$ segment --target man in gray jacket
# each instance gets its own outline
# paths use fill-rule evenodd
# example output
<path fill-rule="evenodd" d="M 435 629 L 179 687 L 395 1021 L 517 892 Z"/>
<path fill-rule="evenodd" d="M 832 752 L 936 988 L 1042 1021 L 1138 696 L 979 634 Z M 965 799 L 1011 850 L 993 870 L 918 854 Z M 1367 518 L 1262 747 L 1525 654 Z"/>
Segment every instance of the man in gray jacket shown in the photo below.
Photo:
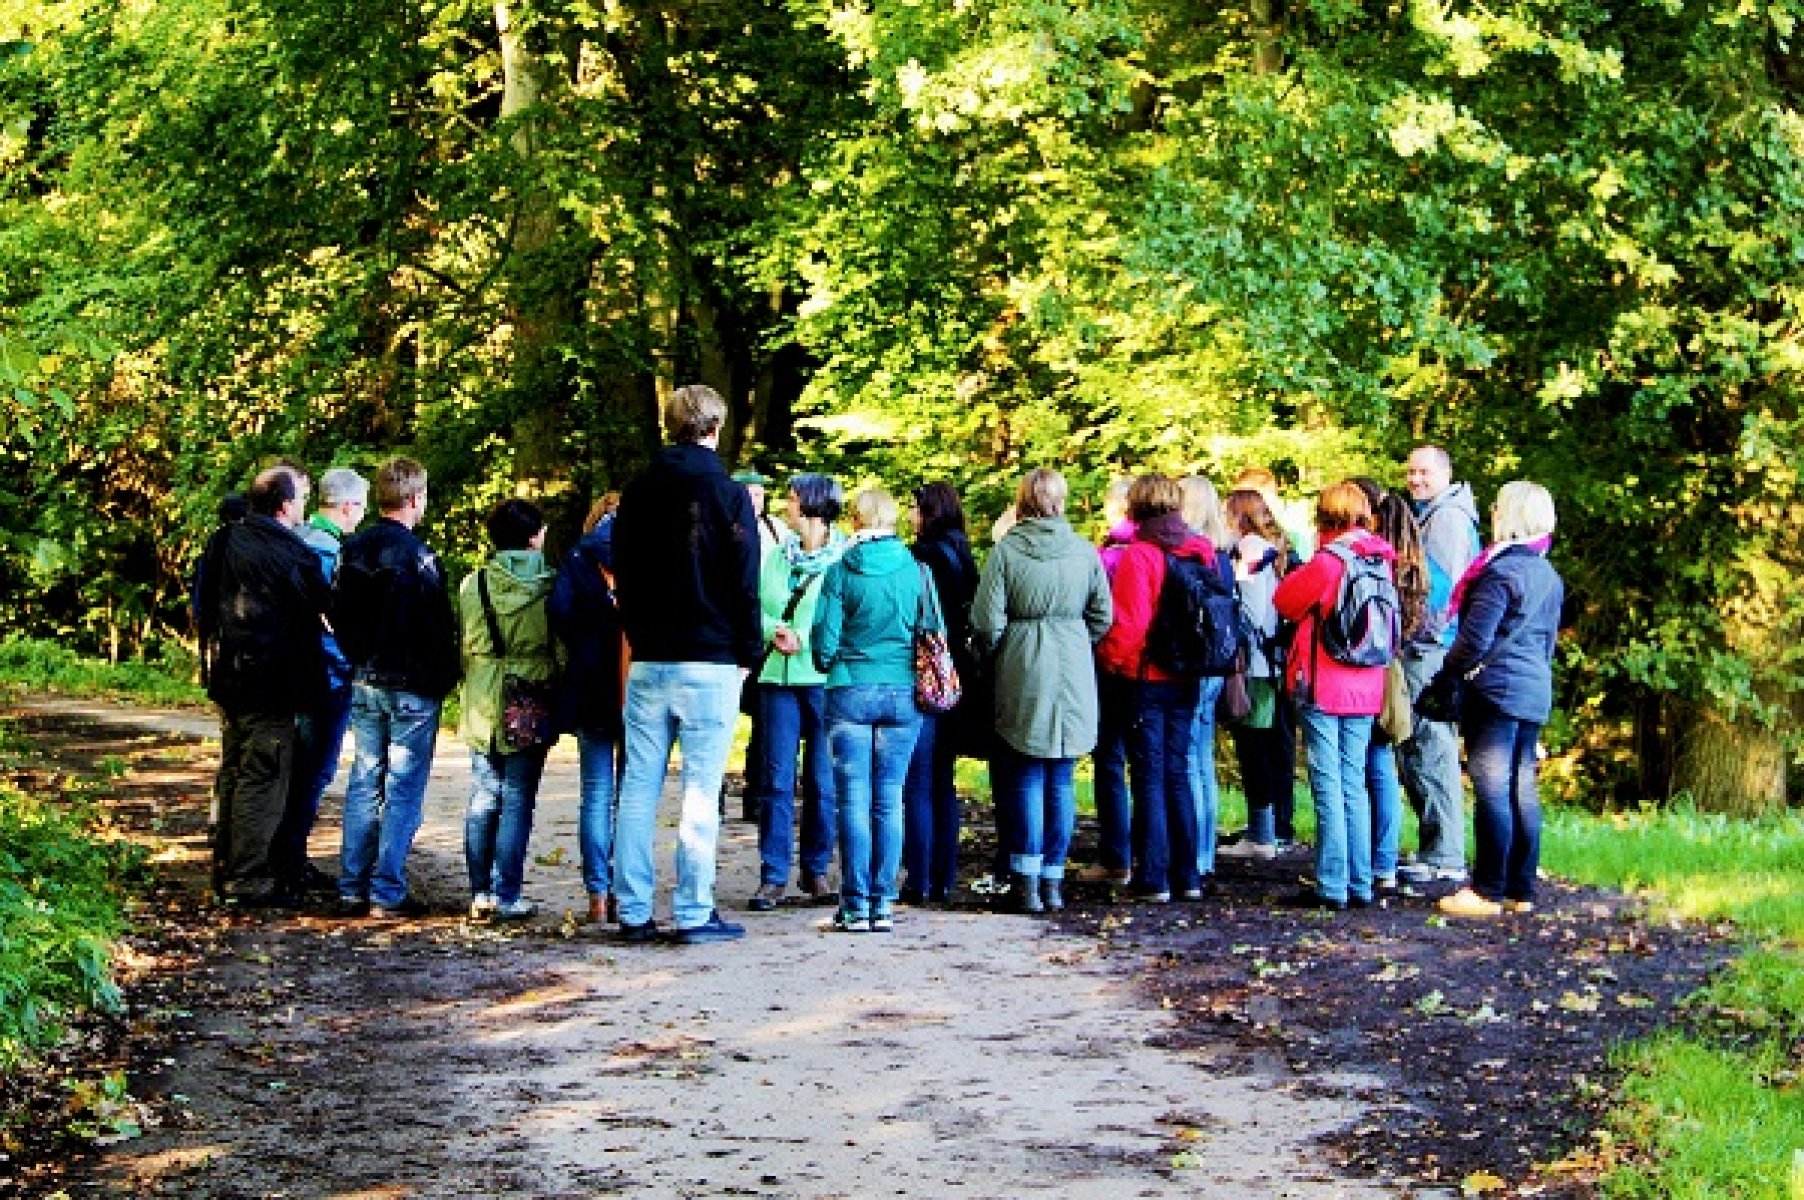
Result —
<path fill-rule="evenodd" d="M 1406 463 L 1406 482 L 1421 535 L 1430 585 L 1424 626 L 1403 650 L 1403 666 L 1413 701 L 1438 671 L 1455 636 L 1458 614 L 1452 610 L 1452 589 L 1482 549 L 1476 508 L 1469 484 L 1453 482 L 1450 455 L 1438 446 L 1421 446 L 1412 451 Z M 1416 717 L 1413 736 L 1398 747 L 1401 779 L 1420 821 L 1419 853 L 1415 862 L 1400 869 L 1399 875 L 1417 882 L 1460 881 L 1466 878 L 1463 791 L 1457 728 L 1454 724 Z"/>

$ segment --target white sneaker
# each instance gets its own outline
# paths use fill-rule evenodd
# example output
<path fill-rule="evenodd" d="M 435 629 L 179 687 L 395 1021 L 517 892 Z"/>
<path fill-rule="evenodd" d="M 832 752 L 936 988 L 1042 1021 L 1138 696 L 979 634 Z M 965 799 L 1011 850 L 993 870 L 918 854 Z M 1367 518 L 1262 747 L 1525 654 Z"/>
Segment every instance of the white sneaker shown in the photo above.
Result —
<path fill-rule="evenodd" d="M 1418 862 L 1406 864 L 1399 868 L 1398 874 L 1401 879 L 1416 883 L 1449 882 L 1463 882 L 1468 877 L 1465 868 L 1435 868 Z"/>
<path fill-rule="evenodd" d="M 536 904 L 522 897 L 509 902 L 497 905 L 494 911 L 495 918 L 503 920 L 524 920 L 535 916 L 538 910 Z"/>
<path fill-rule="evenodd" d="M 469 909 L 469 918 L 479 920 L 494 916 L 498 907 L 498 901 L 492 893 L 478 893 L 473 896 Z"/>
<path fill-rule="evenodd" d="M 1241 859 L 1273 860 L 1277 855 L 1276 845 L 1269 843 L 1262 843 L 1244 839 L 1238 842 L 1218 848 L 1216 852 L 1218 857 Z"/>

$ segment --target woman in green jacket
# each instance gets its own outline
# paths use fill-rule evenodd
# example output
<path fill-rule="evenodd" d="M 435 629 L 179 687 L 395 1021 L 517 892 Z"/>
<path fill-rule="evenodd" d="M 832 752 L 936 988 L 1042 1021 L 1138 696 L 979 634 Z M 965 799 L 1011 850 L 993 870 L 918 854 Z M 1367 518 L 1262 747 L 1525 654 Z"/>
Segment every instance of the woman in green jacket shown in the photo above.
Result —
<path fill-rule="evenodd" d="M 997 748 L 993 777 L 999 828 L 1011 829 L 1021 844 L 1010 847 L 1011 892 L 1023 912 L 1061 908 L 1065 863 L 1075 825 L 1074 765 L 1078 756 L 1091 752 L 1097 742 L 1098 704 L 1092 648 L 1109 630 L 1114 619 L 1109 584 L 1096 550 L 1072 530 L 1063 516 L 1068 487 L 1059 472 L 1043 467 L 1028 473 L 1020 485 L 1016 505 L 1018 521 L 1000 540 L 986 562 L 972 606 L 971 627 L 982 648 L 993 651 Z"/>
<path fill-rule="evenodd" d="M 463 670 L 459 735 L 472 747 L 472 783 L 465 824 L 465 852 L 472 893 L 470 916 L 520 920 L 532 917 L 537 907 L 522 896 L 523 875 L 537 793 L 547 754 L 554 736 L 549 733 L 549 694 L 556 667 L 545 607 L 556 574 L 547 567 L 542 554 L 545 526 L 542 511 L 526 500 L 505 500 L 490 516 L 486 525 L 496 552 L 489 562 L 463 580 L 459 590 Z M 547 710 L 542 721 L 508 722 L 504 708 L 504 681 L 508 675 L 546 685 Z"/>
<path fill-rule="evenodd" d="M 791 533 L 762 558 L 760 600 L 766 655 L 757 682 L 757 721 L 761 732 L 758 761 L 752 764 L 759 825 L 760 887 L 747 906 L 754 912 L 777 909 L 786 891 L 794 839 L 794 806 L 799 752 L 802 767 L 801 890 L 811 900 L 829 895 L 827 879 L 835 838 L 835 804 L 830 755 L 825 744 L 825 673 L 813 664 L 811 636 L 823 575 L 839 558 L 848 541 L 833 525 L 844 503 L 840 484 L 827 475 L 806 473 L 795 476 L 789 484 L 786 520 Z"/>

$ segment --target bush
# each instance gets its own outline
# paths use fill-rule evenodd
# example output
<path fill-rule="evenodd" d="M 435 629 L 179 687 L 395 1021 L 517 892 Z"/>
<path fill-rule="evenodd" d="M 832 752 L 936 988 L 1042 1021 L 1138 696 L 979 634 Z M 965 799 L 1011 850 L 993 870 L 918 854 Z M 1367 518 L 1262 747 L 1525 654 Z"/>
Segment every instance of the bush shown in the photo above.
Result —
<path fill-rule="evenodd" d="M 100 659 L 86 657 L 58 643 L 40 639 L 10 637 L 0 641 L 0 681 L 31 690 L 54 692 L 72 696 L 109 698 L 172 706 L 206 704 L 205 692 L 193 682 L 193 665 L 168 659 L 158 663 L 132 662 L 112 664 Z"/>

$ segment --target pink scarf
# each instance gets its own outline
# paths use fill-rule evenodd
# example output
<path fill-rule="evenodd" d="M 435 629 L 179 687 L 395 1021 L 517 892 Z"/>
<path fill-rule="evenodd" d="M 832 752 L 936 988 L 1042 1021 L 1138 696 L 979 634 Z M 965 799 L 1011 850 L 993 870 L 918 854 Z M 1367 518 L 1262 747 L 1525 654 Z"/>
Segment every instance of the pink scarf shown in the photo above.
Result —
<path fill-rule="evenodd" d="M 1522 547 L 1543 556 L 1549 552 L 1552 541 L 1552 534 L 1546 534 L 1532 539 L 1510 540 L 1494 543 L 1472 562 L 1455 585 L 1450 598 L 1448 611 L 1457 614 L 1460 610 L 1464 595 L 1470 585 L 1501 552 L 1513 547 Z"/>

